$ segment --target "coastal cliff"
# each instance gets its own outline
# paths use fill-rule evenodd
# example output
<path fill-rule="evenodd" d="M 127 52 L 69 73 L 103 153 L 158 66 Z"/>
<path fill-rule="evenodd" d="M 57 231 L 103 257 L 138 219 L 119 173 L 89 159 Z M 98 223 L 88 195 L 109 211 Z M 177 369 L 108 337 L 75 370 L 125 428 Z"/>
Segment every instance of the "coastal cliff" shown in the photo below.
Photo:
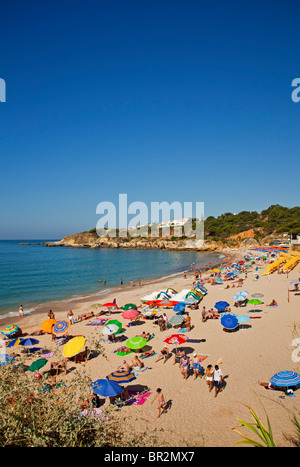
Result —
<path fill-rule="evenodd" d="M 60 247 L 58 246 L 77 248 L 89 248 L 93 249 L 104 248 L 119 248 L 128 249 L 132 248 L 141 249 L 154 249 L 177 250 L 215 251 L 220 250 L 226 247 L 222 242 L 208 241 L 210 242 L 203 242 L 192 239 L 187 239 L 185 238 L 179 239 L 171 237 L 165 238 L 146 238 L 140 237 L 136 238 L 108 237 L 98 237 L 94 232 L 84 232 L 64 237 L 64 238 L 59 241 L 55 242 L 44 242 L 43 245 L 50 247 Z"/>

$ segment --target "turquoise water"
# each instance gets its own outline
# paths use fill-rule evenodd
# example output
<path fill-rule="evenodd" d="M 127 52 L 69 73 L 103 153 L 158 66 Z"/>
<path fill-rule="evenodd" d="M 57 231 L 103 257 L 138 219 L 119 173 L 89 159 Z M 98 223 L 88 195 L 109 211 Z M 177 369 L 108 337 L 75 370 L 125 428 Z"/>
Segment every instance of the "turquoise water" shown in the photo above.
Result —
<path fill-rule="evenodd" d="M 22 303 L 25 313 L 32 312 L 37 305 L 55 300 L 72 298 L 97 292 L 103 292 L 114 286 L 119 286 L 122 277 L 124 284 L 129 284 L 132 279 L 136 283 L 141 277 L 145 280 L 175 274 L 187 270 L 192 262 L 201 267 L 220 262 L 220 255 L 215 253 L 175 252 L 158 250 L 112 249 L 77 249 L 62 247 L 46 247 L 42 245 L 33 245 L 35 243 L 52 240 L 2 240 L 0 244 L 0 317 L 18 314 L 18 307 Z M 32 245 L 18 245 L 20 242 L 28 242 Z M 105 278 L 107 284 L 102 284 Z M 100 278 L 102 283 L 98 284 Z"/>

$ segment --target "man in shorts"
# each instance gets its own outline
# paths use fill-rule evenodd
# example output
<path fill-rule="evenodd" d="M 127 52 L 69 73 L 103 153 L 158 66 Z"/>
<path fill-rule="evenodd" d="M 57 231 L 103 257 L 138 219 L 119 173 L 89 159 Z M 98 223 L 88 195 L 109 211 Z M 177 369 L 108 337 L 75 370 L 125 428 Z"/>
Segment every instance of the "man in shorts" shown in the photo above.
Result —
<path fill-rule="evenodd" d="M 217 395 L 220 391 L 221 389 L 221 385 L 223 381 L 223 373 L 221 369 L 220 369 L 218 365 L 215 365 L 214 369 L 213 378 L 213 385 L 215 388 L 215 397 L 217 397 Z"/>

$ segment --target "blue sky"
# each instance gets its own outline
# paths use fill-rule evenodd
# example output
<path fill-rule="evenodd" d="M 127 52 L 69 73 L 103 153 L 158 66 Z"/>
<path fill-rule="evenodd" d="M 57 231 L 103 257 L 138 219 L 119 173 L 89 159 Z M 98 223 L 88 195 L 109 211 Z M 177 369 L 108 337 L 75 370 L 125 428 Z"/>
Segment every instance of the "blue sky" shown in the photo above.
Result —
<path fill-rule="evenodd" d="M 96 205 L 104 200 L 117 203 L 119 193 L 128 193 L 128 202 L 175 201 L 204 201 L 206 216 L 245 210 L 261 211 L 273 203 L 291 207 L 299 204 L 300 103 L 291 101 L 291 81 L 300 75 L 299 21 L 300 5 L 293 1 L 166 1 L 96 0 L 80 1 L 12 1 L 1 6 L 1 50 L 0 77 L 6 81 L 6 103 L 0 103 L 0 184 L 1 206 L 0 238 L 58 238 L 95 227 L 97 222 Z"/>

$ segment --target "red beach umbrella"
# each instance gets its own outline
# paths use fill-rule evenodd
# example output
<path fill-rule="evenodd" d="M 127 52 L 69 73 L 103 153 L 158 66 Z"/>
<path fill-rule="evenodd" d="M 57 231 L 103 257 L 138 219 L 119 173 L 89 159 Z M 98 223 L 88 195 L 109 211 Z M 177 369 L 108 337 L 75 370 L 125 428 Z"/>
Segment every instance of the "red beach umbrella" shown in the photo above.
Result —
<path fill-rule="evenodd" d="M 133 319 L 137 317 L 140 313 L 135 309 L 127 309 L 129 310 L 126 310 L 122 313 L 122 317 L 125 319 Z"/>
<path fill-rule="evenodd" d="M 172 335 L 167 337 L 164 341 L 165 342 L 169 344 L 174 344 L 178 345 L 185 343 L 188 339 L 188 337 L 186 335 L 182 334 L 172 334 Z"/>
<path fill-rule="evenodd" d="M 112 302 L 109 302 L 104 304 L 103 303 L 102 307 L 114 308 L 118 308 L 117 304 Z"/>

